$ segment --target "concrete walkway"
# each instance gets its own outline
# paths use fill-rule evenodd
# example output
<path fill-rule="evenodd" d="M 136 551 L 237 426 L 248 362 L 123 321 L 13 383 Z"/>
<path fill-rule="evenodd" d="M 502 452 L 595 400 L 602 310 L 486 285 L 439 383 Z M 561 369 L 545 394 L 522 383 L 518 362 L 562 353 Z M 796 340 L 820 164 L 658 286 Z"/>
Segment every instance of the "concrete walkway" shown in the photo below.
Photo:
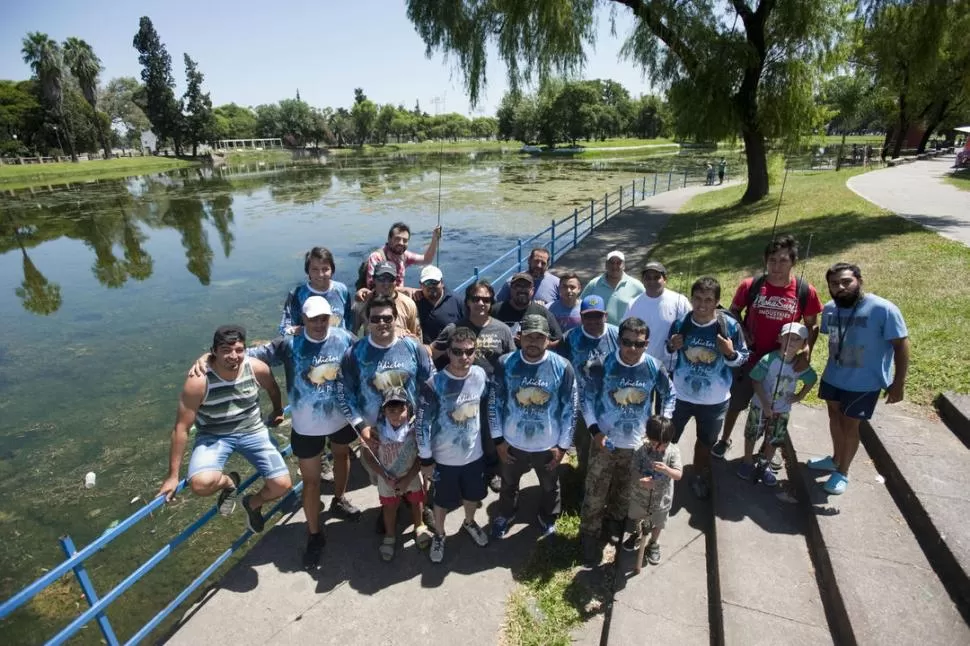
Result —
<path fill-rule="evenodd" d="M 918 223 L 946 237 L 970 247 L 970 191 L 963 191 L 941 180 L 951 170 L 955 157 L 949 155 L 874 171 L 852 177 L 847 181 L 847 186 L 858 195 L 875 204 L 900 216 Z"/>

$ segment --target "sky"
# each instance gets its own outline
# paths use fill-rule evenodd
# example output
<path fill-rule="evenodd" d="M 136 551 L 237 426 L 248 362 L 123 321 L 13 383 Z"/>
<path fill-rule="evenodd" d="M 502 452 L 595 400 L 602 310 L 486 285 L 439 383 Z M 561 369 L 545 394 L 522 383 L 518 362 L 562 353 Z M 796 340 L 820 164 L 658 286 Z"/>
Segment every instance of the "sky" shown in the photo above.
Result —
<path fill-rule="evenodd" d="M 198 62 L 214 105 L 233 102 L 248 107 L 294 97 L 298 89 L 302 99 L 317 107 L 350 107 L 355 87 L 361 87 L 372 101 L 412 107 L 417 99 L 426 113 L 457 112 L 471 116 L 494 115 L 507 86 L 505 65 L 493 54 L 487 62 L 488 85 L 478 106 L 472 111 L 460 72 L 439 53 L 427 59 L 424 44 L 407 17 L 404 0 L 239 0 L 232 2 L 209 0 L 124 1 L 118 0 L 4 0 L 0 28 L 0 79 L 20 80 L 30 77 L 30 69 L 22 62 L 21 41 L 28 31 L 41 31 L 61 42 L 71 35 L 85 39 L 103 62 L 102 83 L 117 76 L 139 76 L 140 69 L 132 42 L 141 16 L 148 14 L 172 58 L 178 93 L 184 91 L 184 52 Z M 617 12 L 617 37 L 610 34 L 609 10 L 600 8 L 597 20 L 597 48 L 588 52 L 584 78 L 611 78 L 623 84 L 634 96 L 651 92 L 649 83 L 632 63 L 618 59 L 618 52 L 634 21 L 628 9 Z M 443 108 L 435 109 L 434 97 L 444 98 Z"/>

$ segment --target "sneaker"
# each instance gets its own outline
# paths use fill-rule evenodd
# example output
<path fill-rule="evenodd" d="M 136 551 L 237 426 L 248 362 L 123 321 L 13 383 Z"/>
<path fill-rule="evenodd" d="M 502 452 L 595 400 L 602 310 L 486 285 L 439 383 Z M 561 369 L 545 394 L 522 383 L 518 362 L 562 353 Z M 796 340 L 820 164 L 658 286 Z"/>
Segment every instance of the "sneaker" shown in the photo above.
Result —
<path fill-rule="evenodd" d="M 837 471 L 834 471 L 829 478 L 827 482 L 823 485 L 823 489 L 828 493 L 834 495 L 840 495 L 844 493 L 847 487 L 848 481 L 848 477 Z"/>
<path fill-rule="evenodd" d="M 623 523 L 614 519 L 606 518 L 603 523 L 603 538 L 608 542 L 614 544 L 619 544 L 622 538 L 623 532 Z"/>
<path fill-rule="evenodd" d="M 783 463 L 783 456 L 781 450 L 776 450 L 770 461 L 770 469 L 776 473 L 782 469 Z"/>
<path fill-rule="evenodd" d="M 757 484 L 763 480 L 765 472 L 770 470 L 767 461 L 759 457 L 757 462 L 754 467 L 751 480 L 754 484 Z"/>
<path fill-rule="evenodd" d="M 500 476 L 496 474 L 491 477 L 488 481 L 488 486 L 491 491 L 495 493 L 499 493 L 501 489 L 502 481 Z"/>
<path fill-rule="evenodd" d="M 488 536 L 473 519 L 472 521 L 465 520 L 462 525 L 463 529 L 468 533 L 476 544 L 480 547 L 484 547 L 488 545 Z"/>
<path fill-rule="evenodd" d="M 492 520 L 491 531 L 492 538 L 497 539 L 501 539 L 505 537 L 510 527 L 510 519 L 501 516 L 497 516 Z"/>
<path fill-rule="evenodd" d="M 444 555 L 445 537 L 436 533 L 432 539 L 429 555 L 431 562 L 436 563 L 441 563 L 443 559 Z"/>
<path fill-rule="evenodd" d="M 628 536 L 628 538 L 623 542 L 622 546 L 624 550 L 632 552 L 638 550 L 639 548 L 642 535 L 638 528 Z"/>
<path fill-rule="evenodd" d="M 711 456 L 720 459 L 724 459 L 726 453 L 730 448 L 733 442 L 729 439 L 727 440 L 718 440 L 710 450 Z"/>
<path fill-rule="evenodd" d="M 236 508 L 238 487 L 240 482 L 240 477 L 237 472 L 233 471 L 227 475 L 233 482 L 233 487 L 230 489 L 223 489 L 220 493 L 217 501 L 217 505 L 219 512 L 222 516 L 229 516 Z"/>
<path fill-rule="evenodd" d="M 556 523 L 554 519 L 551 523 L 548 523 L 543 519 L 541 514 L 537 515 L 537 520 L 540 534 L 539 537 L 541 539 L 556 534 Z"/>
<path fill-rule="evenodd" d="M 755 467 L 753 463 L 742 462 L 738 467 L 737 474 L 738 477 L 744 480 L 750 481 L 754 472 Z"/>
<path fill-rule="evenodd" d="M 690 484 L 692 490 L 695 496 L 700 500 L 705 500 L 709 498 L 710 494 L 709 486 L 705 478 L 699 475 L 695 475 Z"/>
<path fill-rule="evenodd" d="M 423 524 L 415 529 L 415 543 L 419 549 L 427 549 L 431 543 L 433 534 L 426 525 Z"/>
<path fill-rule="evenodd" d="M 326 543 L 325 535 L 322 531 L 315 534 L 309 534 L 306 549 L 303 556 L 303 566 L 305 570 L 312 570 L 318 567 L 322 551 Z"/>
<path fill-rule="evenodd" d="M 806 466 L 807 468 L 820 471 L 833 472 L 837 470 L 837 466 L 831 456 L 827 456 L 822 458 L 815 458 L 806 461 Z"/>
<path fill-rule="evenodd" d="M 583 560 L 585 565 L 592 568 L 598 566 L 602 560 L 602 550 L 596 536 L 587 534 L 582 536 Z"/>
<path fill-rule="evenodd" d="M 358 520 L 362 512 L 357 508 L 344 496 L 341 497 L 333 499 L 330 508 L 331 514 L 341 518 L 353 520 Z"/>
<path fill-rule="evenodd" d="M 773 487 L 777 486 L 777 478 L 774 472 L 770 468 L 766 468 L 763 472 L 761 478 L 761 482 L 765 485 L 769 487 Z"/>
<path fill-rule="evenodd" d="M 386 536 L 382 539 L 382 543 L 379 547 L 379 554 L 382 561 L 387 562 L 391 561 L 393 558 L 395 553 L 396 541 L 395 537 L 391 536 Z"/>
<path fill-rule="evenodd" d="M 647 561 L 652 565 L 659 565 L 661 558 L 661 550 L 658 542 L 652 541 L 647 546 Z"/>
<path fill-rule="evenodd" d="M 254 533 L 259 533 L 263 531 L 265 524 L 265 522 L 261 513 L 261 509 L 250 509 L 249 502 L 252 497 L 247 495 L 242 498 L 242 505 L 246 513 L 246 526 Z"/>
<path fill-rule="evenodd" d="M 332 483 L 334 482 L 333 461 L 332 454 L 324 454 L 321 458 L 321 473 L 320 477 L 321 481 Z"/>
<path fill-rule="evenodd" d="M 426 506 L 423 510 L 422 514 L 422 518 L 425 526 L 432 534 L 435 530 L 433 509 L 430 508 L 430 506 Z"/>

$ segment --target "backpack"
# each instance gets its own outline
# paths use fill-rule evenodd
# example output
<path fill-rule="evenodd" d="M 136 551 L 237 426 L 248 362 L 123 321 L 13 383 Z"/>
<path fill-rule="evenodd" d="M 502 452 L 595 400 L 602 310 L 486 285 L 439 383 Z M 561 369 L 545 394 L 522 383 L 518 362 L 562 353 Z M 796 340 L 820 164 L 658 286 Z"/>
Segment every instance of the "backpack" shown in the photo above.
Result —
<path fill-rule="evenodd" d="M 756 297 L 759 294 L 767 279 L 767 274 L 762 274 L 754 278 L 748 291 L 744 315 L 744 320 L 746 321 Z M 796 289 L 799 311 L 796 321 L 804 316 L 804 312 L 807 306 L 810 295 L 810 291 L 809 284 L 801 279 L 800 277 L 796 277 Z"/>
<path fill-rule="evenodd" d="M 716 322 L 718 334 L 727 339 L 731 338 L 728 325 L 728 319 L 732 320 L 740 326 L 740 322 L 729 310 L 718 304 L 715 313 Z M 689 332 L 696 326 L 690 314 L 688 314 L 682 326 L 676 333 L 686 337 Z"/>

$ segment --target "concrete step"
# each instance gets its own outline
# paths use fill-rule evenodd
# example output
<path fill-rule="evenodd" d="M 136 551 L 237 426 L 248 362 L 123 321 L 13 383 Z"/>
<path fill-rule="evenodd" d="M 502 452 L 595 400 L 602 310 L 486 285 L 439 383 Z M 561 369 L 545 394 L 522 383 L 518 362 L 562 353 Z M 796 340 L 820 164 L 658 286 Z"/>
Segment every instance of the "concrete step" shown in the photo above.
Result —
<path fill-rule="evenodd" d="M 736 441 L 724 460 L 714 460 L 714 532 L 725 645 L 778 644 L 780 635 L 784 644 L 813 646 L 833 643 L 806 538 L 807 522 L 803 507 L 779 499 L 777 495 L 788 487 L 788 476 L 785 468 L 778 474 L 779 486 L 771 487 L 738 478 L 736 474 L 743 455 L 743 434 L 744 420 L 742 416 L 736 429 Z"/>
<path fill-rule="evenodd" d="M 970 395 L 962 395 L 952 392 L 940 393 L 934 402 L 943 422 L 967 448 L 970 448 Z"/>
<path fill-rule="evenodd" d="M 933 568 L 884 483 L 886 479 L 877 470 L 865 446 L 861 446 L 852 466 L 849 488 L 843 496 L 828 496 L 821 488 L 828 474 L 812 471 L 804 466 L 804 459 L 831 454 L 827 414 L 824 409 L 797 405 L 792 415 L 791 434 L 800 470 L 794 481 L 810 508 L 808 532 L 813 556 L 823 584 L 822 591 L 831 610 L 830 623 L 835 641 L 840 644 L 970 644 L 970 629 Z"/>

